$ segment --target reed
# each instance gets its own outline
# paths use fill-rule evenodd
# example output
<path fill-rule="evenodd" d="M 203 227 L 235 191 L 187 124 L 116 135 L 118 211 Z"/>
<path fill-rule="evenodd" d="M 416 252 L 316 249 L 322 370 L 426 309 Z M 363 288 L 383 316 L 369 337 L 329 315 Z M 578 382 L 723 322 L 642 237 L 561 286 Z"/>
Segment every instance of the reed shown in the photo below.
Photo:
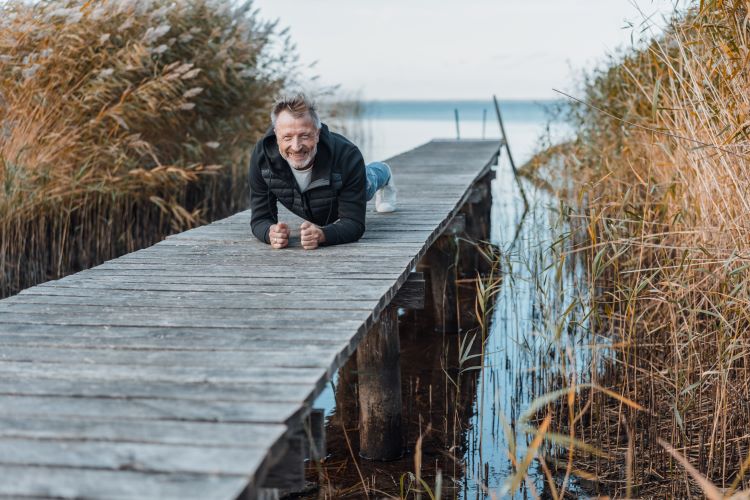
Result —
<path fill-rule="evenodd" d="M 268 125 L 267 111 L 274 96 L 297 70 L 294 52 L 274 23 L 260 20 L 250 1 L 240 6 L 223 0 L 188 0 L 90 1 L 46 0 L 39 2 L 12 0 L 0 6 L 0 265 L 2 269 L 1 297 L 33 284 L 70 273 L 158 241 L 164 236 L 229 214 L 247 206 L 246 169 L 249 148 Z"/>
<path fill-rule="evenodd" d="M 587 254 L 591 329 L 604 340 L 611 355 L 597 382 L 615 391 L 616 397 L 600 391 L 581 394 L 580 408 L 588 408 L 576 436 L 609 452 L 607 460 L 580 453 L 577 467 L 597 478 L 600 492 L 621 496 L 686 498 L 691 495 L 731 495 L 750 485 L 746 472 L 750 447 L 750 294 L 747 284 L 750 276 L 750 108 L 750 37 L 747 2 L 703 0 L 676 14 L 665 32 L 644 45 L 612 59 L 608 66 L 586 77 L 581 100 L 573 103 L 570 118 L 576 129 L 575 139 L 556 150 L 539 174 L 573 205 L 571 220 L 576 229 L 576 250 Z M 636 411 L 622 401 L 634 401 L 646 411 Z"/>

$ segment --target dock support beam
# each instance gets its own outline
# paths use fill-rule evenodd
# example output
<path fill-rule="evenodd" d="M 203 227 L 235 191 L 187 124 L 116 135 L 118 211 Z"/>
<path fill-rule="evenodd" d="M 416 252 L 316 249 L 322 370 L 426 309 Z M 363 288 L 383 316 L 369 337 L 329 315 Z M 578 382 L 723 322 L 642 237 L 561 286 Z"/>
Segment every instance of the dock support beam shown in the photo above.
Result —
<path fill-rule="evenodd" d="M 401 384 L 400 363 L 400 346 L 398 328 L 397 307 L 390 305 L 383 310 L 378 321 L 367 334 L 357 349 L 357 361 L 359 385 L 360 420 L 360 456 L 365 459 L 386 461 L 400 458 L 403 454 Z"/>
<path fill-rule="evenodd" d="M 456 303 L 457 298 L 455 277 L 456 273 L 455 261 L 456 253 L 456 243 L 454 235 L 442 235 L 429 249 L 424 260 L 425 265 L 424 269 L 429 272 L 430 279 L 431 301 L 433 308 L 435 330 L 440 332 L 453 333 L 458 332 L 458 319 Z"/>
<path fill-rule="evenodd" d="M 459 244 L 459 265 L 458 274 L 460 278 L 475 278 L 477 273 L 484 275 L 488 273 L 492 264 L 483 257 L 474 245 L 478 244 L 482 241 L 488 241 L 490 237 L 490 220 L 492 200 L 491 193 L 491 182 L 494 172 L 490 172 L 475 183 L 467 203 L 461 208 L 466 220 L 466 226 L 464 236 L 465 240 Z"/>
<path fill-rule="evenodd" d="M 419 265 L 418 269 L 429 273 L 430 279 L 431 302 L 434 312 L 435 330 L 446 333 L 456 333 L 459 329 L 459 320 L 457 306 L 456 270 L 457 242 L 456 236 L 464 232 L 466 225 L 464 214 L 457 214 L 446 227 L 443 233 L 432 245 Z"/>

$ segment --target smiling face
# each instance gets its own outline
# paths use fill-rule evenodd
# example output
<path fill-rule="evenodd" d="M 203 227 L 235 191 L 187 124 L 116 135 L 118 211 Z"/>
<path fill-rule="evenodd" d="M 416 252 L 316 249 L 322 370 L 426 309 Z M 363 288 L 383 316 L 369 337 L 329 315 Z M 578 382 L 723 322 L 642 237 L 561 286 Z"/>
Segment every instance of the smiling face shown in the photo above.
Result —
<path fill-rule="evenodd" d="M 291 167 L 297 170 L 303 170 L 311 164 L 317 151 L 317 145 L 319 138 L 319 131 L 316 127 L 311 116 L 307 112 L 301 116 L 296 116 L 289 111 L 285 110 L 277 116 L 274 130 L 281 156 L 288 162 Z"/>

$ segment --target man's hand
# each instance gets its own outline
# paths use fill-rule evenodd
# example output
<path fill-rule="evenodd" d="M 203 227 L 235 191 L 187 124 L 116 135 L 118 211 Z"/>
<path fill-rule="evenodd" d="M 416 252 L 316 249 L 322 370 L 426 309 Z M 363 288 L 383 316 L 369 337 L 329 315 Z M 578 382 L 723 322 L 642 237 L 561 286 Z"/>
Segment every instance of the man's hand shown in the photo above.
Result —
<path fill-rule="evenodd" d="M 325 235 L 321 228 L 311 222 L 305 221 L 300 227 L 301 242 L 303 249 L 310 250 L 317 248 L 320 244 L 325 242 Z"/>
<path fill-rule="evenodd" d="M 285 223 L 281 222 L 271 226 L 269 230 L 269 238 L 272 248 L 276 249 L 280 249 L 288 246 L 289 235 L 290 233 L 288 225 Z"/>

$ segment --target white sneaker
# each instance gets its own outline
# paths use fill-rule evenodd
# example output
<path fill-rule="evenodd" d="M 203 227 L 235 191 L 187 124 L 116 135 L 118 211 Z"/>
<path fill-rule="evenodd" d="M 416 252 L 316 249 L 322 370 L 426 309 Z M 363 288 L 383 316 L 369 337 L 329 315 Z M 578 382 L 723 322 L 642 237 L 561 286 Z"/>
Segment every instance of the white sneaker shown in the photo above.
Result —
<path fill-rule="evenodd" d="M 385 213 L 394 212 L 397 207 L 397 190 L 394 184 L 393 174 L 391 172 L 391 177 L 386 185 L 376 191 L 375 196 L 375 203 L 376 211 L 380 213 Z"/>

